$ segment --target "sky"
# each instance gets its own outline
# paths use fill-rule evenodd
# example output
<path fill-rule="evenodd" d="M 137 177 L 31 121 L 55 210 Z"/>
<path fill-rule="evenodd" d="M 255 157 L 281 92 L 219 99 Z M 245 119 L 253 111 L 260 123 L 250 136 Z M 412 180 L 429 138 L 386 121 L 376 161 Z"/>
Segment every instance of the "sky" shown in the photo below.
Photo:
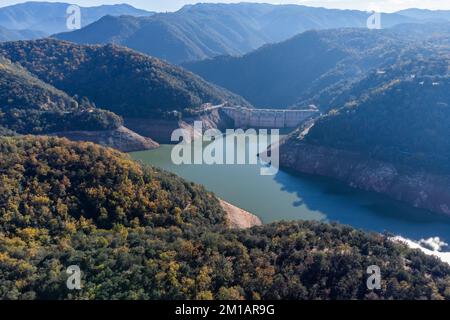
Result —
<path fill-rule="evenodd" d="M 441 9 L 450 10 L 450 0 L 247 0 L 244 2 L 261 2 L 277 4 L 299 4 L 311 6 L 318 6 L 323 7 L 345 9 L 372 10 L 375 8 L 382 12 L 392 12 L 408 8 L 419 8 L 436 10 Z M 191 4 L 200 2 L 225 3 L 231 3 L 242 2 L 242 0 L 151 0 L 45 0 L 51 2 L 68 2 L 73 4 L 77 4 L 81 6 L 94 6 L 104 4 L 127 3 L 136 7 L 149 10 L 162 12 L 167 11 L 174 11 L 186 4 Z M 14 4 L 24 2 L 24 0 L 0 0 L 0 7 Z"/>

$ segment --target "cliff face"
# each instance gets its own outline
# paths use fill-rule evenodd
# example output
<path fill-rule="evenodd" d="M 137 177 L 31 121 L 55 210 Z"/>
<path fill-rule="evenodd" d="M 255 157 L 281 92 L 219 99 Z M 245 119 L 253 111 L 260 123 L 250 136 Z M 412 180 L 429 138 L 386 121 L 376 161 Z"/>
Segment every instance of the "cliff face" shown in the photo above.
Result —
<path fill-rule="evenodd" d="M 421 171 L 417 171 L 407 167 L 399 167 L 392 164 L 371 159 L 364 155 L 352 152 L 307 144 L 303 142 L 292 143 L 288 140 L 280 146 L 280 166 L 292 169 L 298 172 L 323 176 L 338 179 L 353 187 L 369 191 L 373 191 L 387 195 L 392 198 L 408 203 L 415 207 L 426 209 L 438 213 L 450 215 L 450 176 L 439 175 Z"/>
<path fill-rule="evenodd" d="M 151 139 L 140 135 L 122 126 L 115 130 L 95 131 L 69 131 L 50 134 L 53 136 L 64 137 L 74 141 L 87 141 L 96 143 L 105 146 L 114 148 L 123 152 L 130 152 L 154 149 L 160 146 L 159 144 Z"/>

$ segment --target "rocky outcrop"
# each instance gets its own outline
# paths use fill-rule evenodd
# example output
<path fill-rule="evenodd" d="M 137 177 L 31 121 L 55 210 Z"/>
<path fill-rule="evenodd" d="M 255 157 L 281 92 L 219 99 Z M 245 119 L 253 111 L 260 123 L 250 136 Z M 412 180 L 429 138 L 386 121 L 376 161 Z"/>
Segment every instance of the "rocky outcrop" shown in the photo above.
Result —
<path fill-rule="evenodd" d="M 419 171 L 406 167 L 400 167 L 393 164 L 374 160 L 362 154 L 320 146 L 311 145 L 301 141 L 295 142 L 288 140 L 280 145 L 280 167 L 290 168 L 298 172 L 323 176 L 338 179 L 355 188 L 381 193 L 400 201 L 408 203 L 415 207 L 429 210 L 438 213 L 450 215 L 450 176 L 436 174 L 423 171 Z"/>
<path fill-rule="evenodd" d="M 133 131 L 123 126 L 115 130 L 95 131 L 74 131 L 60 132 L 49 134 L 53 136 L 65 137 L 74 141 L 87 141 L 114 148 L 124 152 L 130 152 L 154 149 L 160 146 L 159 144 L 151 139 L 140 135 Z"/>
<path fill-rule="evenodd" d="M 250 228 L 256 226 L 262 225 L 261 220 L 256 216 L 227 202 L 223 200 L 220 200 L 222 207 L 226 213 L 227 220 L 230 228 L 241 229 L 245 229 Z"/>
<path fill-rule="evenodd" d="M 193 125 L 195 121 L 202 121 L 203 125 L 203 130 L 211 129 L 213 128 L 223 131 L 234 128 L 234 122 L 225 114 L 219 110 L 214 110 L 201 115 L 181 120 L 173 120 L 134 118 L 125 118 L 124 120 L 127 127 L 141 135 L 152 138 L 160 143 L 164 143 L 168 144 L 172 143 L 171 138 L 173 131 L 179 128 L 185 129 L 189 131 L 191 136 L 195 138 L 199 137 L 200 133 L 194 131 Z"/>

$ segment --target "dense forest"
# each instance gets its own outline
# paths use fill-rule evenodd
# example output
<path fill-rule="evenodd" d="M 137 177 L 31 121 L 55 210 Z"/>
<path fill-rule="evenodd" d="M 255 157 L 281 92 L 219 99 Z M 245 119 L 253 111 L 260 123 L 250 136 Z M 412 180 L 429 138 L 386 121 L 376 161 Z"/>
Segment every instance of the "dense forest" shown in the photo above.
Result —
<path fill-rule="evenodd" d="M 448 40 L 450 24 L 409 24 L 389 29 L 378 30 L 358 29 L 349 29 L 311 30 L 293 37 L 283 42 L 266 45 L 243 56 L 223 56 L 183 64 L 186 68 L 208 80 L 241 95 L 256 107 L 281 108 L 305 108 L 312 103 L 324 112 L 338 106 L 332 100 L 366 77 L 369 72 L 396 64 L 402 64 L 406 60 L 421 58 L 440 53 L 442 47 L 448 49 Z"/>
<path fill-rule="evenodd" d="M 385 75 L 375 76 L 372 83 L 381 83 L 355 100 L 350 100 L 345 107 L 334 110 L 317 120 L 304 139 L 307 143 L 360 152 L 373 158 L 397 164 L 426 170 L 430 172 L 450 173 L 450 143 L 448 138 L 450 134 L 450 77 L 445 75 L 445 69 L 442 76 L 423 76 L 410 72 L 409 79 L 397 78 L 380 81 Z M 446 69 L 448 64 L 444 61 L 438 60 L 435 65 L 439 70 L 443 65 Z M 425 64 L 421 64 L 421 72 L 426 69 Z"/>
<path fill-rule="evenodd" d="M 392 242 L 382 235 L 365 233 L 346 226 L 313 222 L 282 222 L 245 230 L 229 230 L 224 214 L 217 198 L 199 186 L 155 168 L 142 166 L 119 152 L 89 143 L 77 143 L 58 138 L 10 137 L 0 139 L 0 279 L 0 297 L 6 299 L 283 299 L 450 299 L 450 267 L 434 258 Z M 77 264 L 83 272 L 81 290 L 69 291 L 66 286 L 66 267 Z M 368 291 L 366 285 L 366 268 L 376 264 L 382 269 L 382 290 Z"/>
<path fill-rule="evenodd" d="M 84 46 L 52 39 L 0 43 L 0 54 L 14 62 L 18 63 L 45 82 L 73 96 L 86 97 L 99 107 L 113 112 L 124 117 L 146 117 L 159 116 L 168 111 L 176 110 L 180 111 L 186 108 L 198 107 L 205 103 L 221 103 L 226 101 L 246 106 L 250 106 L 245 100 L 238 96 L 205 81 L 201 78 L 189 72 L 160 60 L 138 53 L 126 48 L 112 45 L 98 46 Z"/>
<path fill-rule="evenodd" d="M 122 119 L 111 112 L 95 108 L 87 99 L 80 99 L 80 102 L 61 91 L 35 77 L 19 65 L 15 64 L 4 58 L 0 57 L 0 125 L 21 134 L 39 134 L 71 130 L 101 130 L 114 129 L 122 125 Z"/>

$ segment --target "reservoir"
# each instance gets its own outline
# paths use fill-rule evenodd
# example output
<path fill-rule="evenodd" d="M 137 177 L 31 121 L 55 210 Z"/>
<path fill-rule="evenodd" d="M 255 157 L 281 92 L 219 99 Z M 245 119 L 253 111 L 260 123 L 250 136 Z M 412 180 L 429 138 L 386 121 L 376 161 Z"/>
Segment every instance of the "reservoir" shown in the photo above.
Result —
<path fill-rule="evenodd" d="M 366 231 L 385 232 L 414 240 L 427 239 L 431 237 L 437 237 L 450 244 L 450 217 L 434 214 L 424 210 L 416 209 L 397 201 L 392 200 L 382 195 L 353 189 L 340 182 L 324 178 L 299 174 L 280 170 L 275 176 L 266 176 L 260 175 L 260 169 L 262 165 L 227 165 L 187 164 L 175 165 L 170 158 L 173 145 L 162 145 L 158 149 L 147 151 L 131 153 L 133 159 L 170 171 L 190 181 L 203 185 L 219 197 L 260 217 L 264 223 L 268 223 L 282 220 L 315 220 L 326 222 L 336 222 L 349 225 Z M 243 148 L 249 148 L 248 141 Z M 450 249 L 443 247 L 444 252 Z"/>

